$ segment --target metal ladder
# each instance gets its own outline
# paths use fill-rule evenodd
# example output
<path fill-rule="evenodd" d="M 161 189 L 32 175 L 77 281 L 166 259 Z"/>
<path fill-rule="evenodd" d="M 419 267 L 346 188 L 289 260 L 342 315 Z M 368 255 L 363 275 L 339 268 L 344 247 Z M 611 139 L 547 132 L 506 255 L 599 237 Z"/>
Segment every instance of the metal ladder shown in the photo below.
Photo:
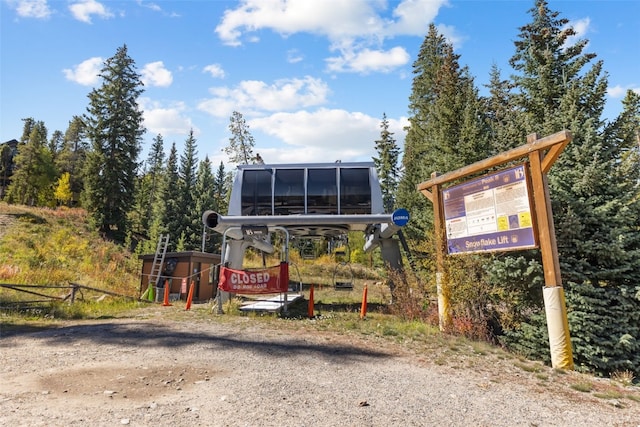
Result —
<path fill-rule="evenodd" d="M 157 247 L 153 262 L 149 276 L 149 283 L 153 286 L 157 286 L 157 282 L 160 277 L 168 245 L 170 234 L 160 236 Z"/>

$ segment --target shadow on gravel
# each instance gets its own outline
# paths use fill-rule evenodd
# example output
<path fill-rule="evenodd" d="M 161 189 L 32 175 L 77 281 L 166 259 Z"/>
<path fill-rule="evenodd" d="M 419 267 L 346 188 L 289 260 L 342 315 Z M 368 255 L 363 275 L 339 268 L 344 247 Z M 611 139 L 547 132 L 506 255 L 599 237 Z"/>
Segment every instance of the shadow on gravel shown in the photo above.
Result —
<path fill-rule="evenodd" d="M 285 335 L 265 336 L 255 339 L 255 331 L 251 336 L 243 337 L 241 331 L 237 334 L 230 334 L 226 331 L 217 332 L 207 332 L 189 331 L 143 322 L 132 322 L 128 323 L 110 323 L 75 325 L 63 327 L 31 326 L 24 330 L 7 330 L 3 325 L 0 337 L 0 348 L 10 345 L 3 338 L 20 335 L 26 338 L 40 339 L 52 345 L 67 346 L 83 342 L 89 345 L 108 345 L 132 348 L 159 347 L 173 348 L 197 345 L 201 348 L 193 351 L 220 351 L 237 349 L 256 352 L 273 357 L 287 357 L 297 354 L 313 354 L 330 359 L 339 359 L 342 363 L 365 358 L 378 358 L 391 357 L 391 354 L 382 351 L 341 344 L 307 342 L 302 338 Z M 201 325 L 193 324 L 195 330 Z"/>

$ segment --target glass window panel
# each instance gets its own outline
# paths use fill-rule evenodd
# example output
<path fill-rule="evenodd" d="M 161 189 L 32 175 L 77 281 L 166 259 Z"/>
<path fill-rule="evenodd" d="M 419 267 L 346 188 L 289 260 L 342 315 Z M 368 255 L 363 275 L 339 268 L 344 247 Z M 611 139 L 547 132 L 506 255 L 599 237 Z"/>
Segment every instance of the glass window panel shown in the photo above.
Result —
<path fill-rule="evenodd" d="M 271 183 L 272 169 L 265 170 L 243 170 L 243 176 L 241 195 L 242 215 L 272 215 L 272 204 Z"/>
<path fill-rule="evenodd" d="M 338 214 L 337 199 L 336 169 L 332 168 L 327 168 L 323 169 L 308 169 L 307 186 L 307 214 Z"/>
<path fill-rule="evenodd" d="M 304 169 L 277 169 L 275 173 L 274 196 L 274 214 L 279 215 L 300 214 L 304 214 Z"/>
<path fill-rule="evenodd" d="M 369 179 L 369 168 L 340 168 L 340 214 L 371 214 L 371 189 Z"/>

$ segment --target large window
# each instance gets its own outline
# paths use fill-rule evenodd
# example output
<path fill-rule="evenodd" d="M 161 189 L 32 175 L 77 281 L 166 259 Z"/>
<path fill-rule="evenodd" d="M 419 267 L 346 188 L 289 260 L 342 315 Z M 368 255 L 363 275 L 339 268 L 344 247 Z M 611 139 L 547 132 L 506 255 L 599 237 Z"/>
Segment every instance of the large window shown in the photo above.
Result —
<path fill-rule="evenodd" d="M 277 169 L 275 173 L 274 196 L 274 215 L 284 215 L 305 214 L 304 169 Z"/>
<path fill-rule="evenodd" d="M 307 186 L 307 213 L 312 214 L 338 214 L 337 197 L 337 184 L 336 169 L 332 168 L 326 168 L 324 169 L 308 169 Z"/>
<path fill-rule="evenodd" d="M 272 170 L 267 168 L 266 170 L 244 170 L 243 175 L 241 195 L 242 193 L 241 202 L 242 215 L 272 215 L 272 186 L 271 182 Z"/>
<path fill-rule="evenodd" d="M 371 214 L 371 188 L 369 180 L 369 168 L 355 168 L 351 169 L 345 168 L 340 168 L 340 214 Z"/>

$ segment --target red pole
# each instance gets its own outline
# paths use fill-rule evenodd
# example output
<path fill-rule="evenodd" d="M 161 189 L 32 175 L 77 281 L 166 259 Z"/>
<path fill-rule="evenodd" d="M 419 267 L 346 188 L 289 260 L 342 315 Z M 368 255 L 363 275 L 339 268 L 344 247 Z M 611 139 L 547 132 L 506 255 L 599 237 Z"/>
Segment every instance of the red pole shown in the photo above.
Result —
<path fill-rule="evenodd" d="M 367 295 L 368 291 L 366 283 L 363 290 L 363 296 L 360 314 L 360 319 L 364 319 L 366 315 L 367 307 Z"/>
<path fill-rule="evenodd" d="M 312 284 L 310 288 L 310 293 L 308 307 L 308 317 L 313 319 L 314 315 L 314 285 Z"/>

